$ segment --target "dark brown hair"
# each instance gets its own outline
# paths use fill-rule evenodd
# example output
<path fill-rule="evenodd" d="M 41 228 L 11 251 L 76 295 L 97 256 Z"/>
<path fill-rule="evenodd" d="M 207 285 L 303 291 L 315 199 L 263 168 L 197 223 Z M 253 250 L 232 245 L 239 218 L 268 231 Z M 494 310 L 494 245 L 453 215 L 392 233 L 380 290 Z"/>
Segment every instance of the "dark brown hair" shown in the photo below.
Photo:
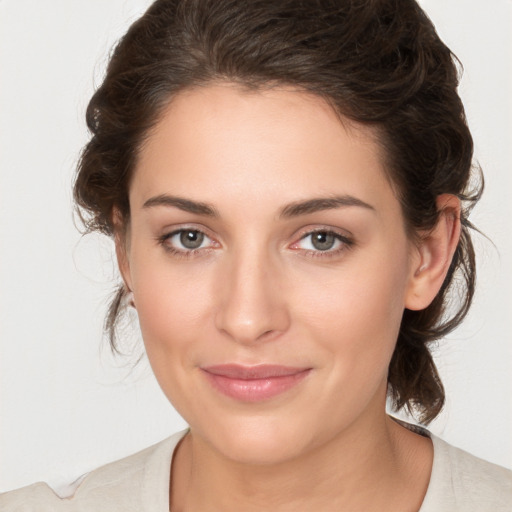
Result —
<path fill-rule="evenodd" d="M 128 187 L 142 142 L 172 97 L 183 89 L 203 86 L 215 81 L 229 81 L 254 89 L 278 85 L 289 85 L 325 98 L 342 117 L 374 127 L 385 153 L 386 169 L 400 199 L 407 228 L 411 235 L 433 228 L 437 220 L 436 197 L 443 193 L 453 193 L 463 200 L 462 234 L 444 284 L 432 304 L 423 311 L 405 311 L 389 370 L 388 389 L 396 410 L 405 407 L 418 413 L 421 420 L 428 423 L 440 412 L 446 396 L 428 346 L 456 327 L 467 313 L 474 292 L 475 264 L 467 214 L 481 194 L 481 180 L 473 193 L 469 192 L 473 146 L 458 91 L 458 71 L 455 57 L 438 36 L 429 19 L 414 0 L 157 0 L 119 42 L 110 60 L 104 81 L 92 98 L 87 109 L 87 123 L 92 135 L 81 156 L 74 191 L 78 212 L 88 231 L 96 230 L 114 236 L 113 208 L 117 207 L 126 225 L 130 214 Z M 116 349 L 116 325 L 124 306 L 125 289 L 120 287 L 111 305 L 106 324 L 112 347 Z"/>

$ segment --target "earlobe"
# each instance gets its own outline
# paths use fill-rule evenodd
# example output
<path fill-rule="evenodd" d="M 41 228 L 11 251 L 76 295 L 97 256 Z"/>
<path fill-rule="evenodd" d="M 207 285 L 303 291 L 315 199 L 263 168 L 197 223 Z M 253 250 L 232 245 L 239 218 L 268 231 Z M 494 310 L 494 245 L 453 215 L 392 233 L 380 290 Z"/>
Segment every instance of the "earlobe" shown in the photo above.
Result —
<path fill-rule="evenodd" d="M 127 248 L 128 250 L 127 228 L 120 212 L 117 208 L 113 209 L 112 217 L 114 229 L 114 239 L 116 254 L 119 270 L 127 291 L 132 294 L 132 289 L 130 273 L 130 267 Z"/>
<path fill-rule="evenodd" d="M 437 207 L 439 214 L 437 223 L 433 229 L 424 234 L 417 248 L 418 253 L 411 270 L 411 274 L 405 302 L 405 308 L 413 310 L 423 310 L 434 300 L 444 281 L 448 271 L 459 240 L 461 227 L 460 220 L 460 200 L 452 194 L 444 194 L 437 197 Z"/>
<path fill-rule="evenodd" d="M 124 242 L 118 241 L 116 236 L 115 244 L 116 250 L 116 254 L 119 270 L 127 291 L 131 293 L 132 292 L 132 288 L 130 276 L 130 269 L 128 257 L 126 249 L 124 246 Z"/>

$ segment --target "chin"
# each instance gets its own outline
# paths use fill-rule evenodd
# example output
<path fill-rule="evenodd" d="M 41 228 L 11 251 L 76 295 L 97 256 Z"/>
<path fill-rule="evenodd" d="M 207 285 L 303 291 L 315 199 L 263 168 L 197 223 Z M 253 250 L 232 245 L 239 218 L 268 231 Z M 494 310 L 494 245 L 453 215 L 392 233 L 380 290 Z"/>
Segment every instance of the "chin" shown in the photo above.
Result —
<path fill-rule="evenodd" d="M 260 418 L 241 418 L 230 423 L 221 425 L 214 425 L 205 433 L 201 433 L 201 437 L 212 447 L 225 458 L 241 464 L 260 465 L 270 465 L 283 463 L 296 457 L 307 450 L 308 441 L 302 428 L 296 432 L 293 425 L 275 418 L 262 417 Z"/>
<path fill-rule="evenodd" d="M 222 455 L 226 458 L 235 462 L 246 465 L 278 465 L 291 460 L 303 453 L 299 443 L 289 436 L 277 436 L 273 438 L 266 437 L 262 434 L 253 436 L 249 435 L 231 436 L 230 440 L 222 448 Z"/>

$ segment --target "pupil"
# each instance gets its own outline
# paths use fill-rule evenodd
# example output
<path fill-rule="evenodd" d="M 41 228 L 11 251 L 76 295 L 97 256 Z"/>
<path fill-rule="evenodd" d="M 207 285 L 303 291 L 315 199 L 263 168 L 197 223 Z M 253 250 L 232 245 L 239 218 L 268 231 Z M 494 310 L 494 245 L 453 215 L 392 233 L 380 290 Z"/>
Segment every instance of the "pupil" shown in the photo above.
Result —
<path fill-rule="evenodd" d="M 317 232 L 312 237 L 312 243 L 315 248 L 322 251 L 328 250 L 332 248 L 335 242 L 335 238 L 333 234 L 325 232 Z"/>
<path fill-rule="evenodd" d="M 191 249 L 195 249 L 201 246 L 204 239 L 204 234 L 198 231 L 183 231 L 180 235 L 180 241 L 182 245 L 186 248 Z"/>

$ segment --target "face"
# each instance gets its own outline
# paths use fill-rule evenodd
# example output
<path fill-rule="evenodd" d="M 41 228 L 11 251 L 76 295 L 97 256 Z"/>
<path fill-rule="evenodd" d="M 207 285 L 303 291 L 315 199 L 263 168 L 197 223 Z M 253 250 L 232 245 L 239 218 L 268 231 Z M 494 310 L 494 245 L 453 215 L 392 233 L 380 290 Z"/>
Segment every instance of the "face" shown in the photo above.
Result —
<path fill-rule="evenodd" d="M 291 459 L 335 438 L 352 426 L 384 416 L 386 376 L 417 261 L 405 232 L 401 208 L 385 175 L 379 150 L 370 129 L 342 122 L 321 98 L 288 89 L 248 92 L 229 84 L 189 90 L 175 97 L 144 145 L 130 188 L 131 217 L 127 238 L 120 252 L 121 271 L 133 295 L 149 360 L 164 393 L 191 426 L 192 432 L 222 454 L 233 459 L 261 463 Z"/>

